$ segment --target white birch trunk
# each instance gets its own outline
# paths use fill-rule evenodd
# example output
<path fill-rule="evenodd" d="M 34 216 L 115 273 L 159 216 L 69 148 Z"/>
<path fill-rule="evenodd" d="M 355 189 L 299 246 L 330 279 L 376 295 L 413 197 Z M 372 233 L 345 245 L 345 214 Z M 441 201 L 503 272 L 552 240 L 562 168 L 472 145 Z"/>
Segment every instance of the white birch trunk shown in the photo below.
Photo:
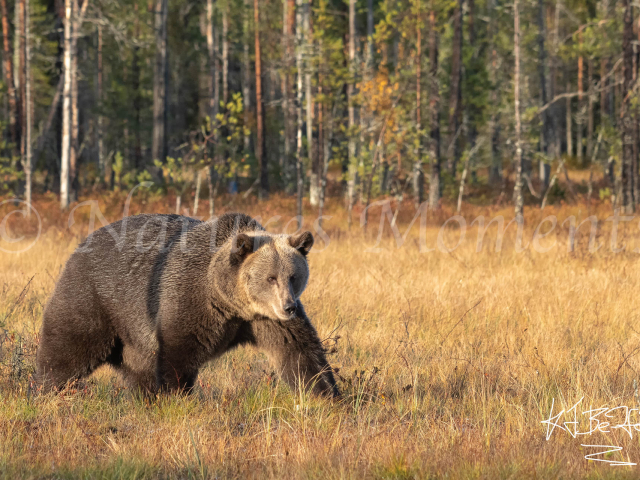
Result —
<path fill-rule="evenodd" d="M 24 162 L 25 180 L 25 191 L 26 201 L 28 205 L 26 211 L 27 218 L 31 216 L 32 188 L 32 149 L 31 144 L 32 122 L 31 82 L 30 61 L 30 10 L 29 0 L 24 0 L 25 16 L 24 22 L 25 48 L 25 123 L 26 121 L 25 130 L 26 134 L 25 143 L 25 158 Z"/>
<path fill-rule="evenodd" d="M 73 4 L 72 0 L 65 0 L 64 39 L 63 68 L 64 79 L 63 92 L 62 121 L 62 133 L 60 185 L 60 205 L 63 210 L 67 209 L 69 204 L 69 172 L 70 152 L 71 130 L 71 87 L 72 43 L 71 39 L 72 33 L 72 26 Z"/>
<path fill-rule="evenodd" d="M 520 24 L 518 0 L 514 0 L 514 59 L 515 63 L 514 70 L 514 97 L 515 117 L 516 127 L 515 125 L 516 143 L 516 176 L 514 190 L 515 213 L 516 217 L 523 215 L 523 194 L 522 189 L 523 185 L 522 168 L 521 124 L 520 105 Z"/>

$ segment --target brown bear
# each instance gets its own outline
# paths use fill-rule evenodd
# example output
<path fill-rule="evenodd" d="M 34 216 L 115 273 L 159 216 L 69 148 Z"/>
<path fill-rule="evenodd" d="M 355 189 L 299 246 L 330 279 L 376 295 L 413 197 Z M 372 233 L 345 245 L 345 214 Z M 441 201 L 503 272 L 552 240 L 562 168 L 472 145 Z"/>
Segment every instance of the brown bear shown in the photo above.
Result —
<path fill-rule="evenodd" d="M 333 397 L 339 394 L 321 342 L 299 299 L 307 284 L 309 271 L 306 257 L 314 242 L 312 234 L 282 235 L 268 233 L 257 221 L 244 214 L 225 214 L 216 220 L 203 222 L 181 215 L 133 215 L 93 232 L 70 257 L 45 309 L 37 358 L 37 377 L 45 389 L 57 388 L 88 375 L 103 364 L 113 365 L 132 384 L 148 392 L 192 390 L 200 367 L 207 362 L 240 345 L 253 345 L 265 352 L 285 381 L 293 388 L 311 389 L 313 393 Z"/>

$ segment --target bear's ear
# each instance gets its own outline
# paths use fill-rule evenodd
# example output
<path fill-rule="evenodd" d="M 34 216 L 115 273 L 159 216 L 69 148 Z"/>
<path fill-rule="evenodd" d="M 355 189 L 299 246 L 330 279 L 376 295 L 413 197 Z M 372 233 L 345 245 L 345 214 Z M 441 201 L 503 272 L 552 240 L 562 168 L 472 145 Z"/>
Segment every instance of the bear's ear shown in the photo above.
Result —
<path fill-rule="evenodd" d="M 253 252 L 254 248 L 254 239 L 250 236 L 243 233 L 239 233 L 233 240 L 232 253 L 232 259 L 239 263 L 243 261 L 249 254 Z"/>
<path fill-rule="evenodd" d="M 304 256 L 308 254 L 312 247 L 314 243 L 314 239 L 312 233 L 307 231 L 297 235 L 291 236 L 289 240 L 290 245 L 297 250 Z"/>

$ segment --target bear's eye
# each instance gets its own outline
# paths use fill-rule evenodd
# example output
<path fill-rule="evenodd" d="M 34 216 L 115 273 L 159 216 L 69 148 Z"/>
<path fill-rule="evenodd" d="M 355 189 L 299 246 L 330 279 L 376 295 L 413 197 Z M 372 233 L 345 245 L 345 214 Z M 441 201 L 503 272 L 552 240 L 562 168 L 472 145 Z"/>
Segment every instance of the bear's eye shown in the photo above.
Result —
<path fill-rule="evenodd" d="M 276 284 L 277 282 L 277 278 L 272 276 L 268 278 L 268 282 L 271 284 Z"/>

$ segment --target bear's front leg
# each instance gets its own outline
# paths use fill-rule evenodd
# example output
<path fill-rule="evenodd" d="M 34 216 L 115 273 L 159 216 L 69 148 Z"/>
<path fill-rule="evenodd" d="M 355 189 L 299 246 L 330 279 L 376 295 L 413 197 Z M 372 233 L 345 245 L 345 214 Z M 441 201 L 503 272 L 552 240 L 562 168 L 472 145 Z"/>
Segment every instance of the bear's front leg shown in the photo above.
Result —
<path fill-rule="evenodd" d="M 194 349 L 189 346 L 187 342 L 169 335 L 159 335 L 159 349 L 157 357 L 156 372 L 157 387 L 159 391 L 178 391 L 190 393 L 194 386 L 198 372 L 198 365 L 194 365 L 193 358 Z"/>
<path fill-rule="evenodd" d="M 340 396 L 331 367 L 326 359 L 325 351 L 315 329 L 306 315 L 300 302 L 298 302 L 297 314 L 290 320 L 286 321 L 263 320 L 250 322 L 250 332 L 245 341 L 252 343 L 265 352 L 275 362 L 278 372 L 294 391 L 299 388 L 311 389 L 314 394 L 335 398 Z"/>

